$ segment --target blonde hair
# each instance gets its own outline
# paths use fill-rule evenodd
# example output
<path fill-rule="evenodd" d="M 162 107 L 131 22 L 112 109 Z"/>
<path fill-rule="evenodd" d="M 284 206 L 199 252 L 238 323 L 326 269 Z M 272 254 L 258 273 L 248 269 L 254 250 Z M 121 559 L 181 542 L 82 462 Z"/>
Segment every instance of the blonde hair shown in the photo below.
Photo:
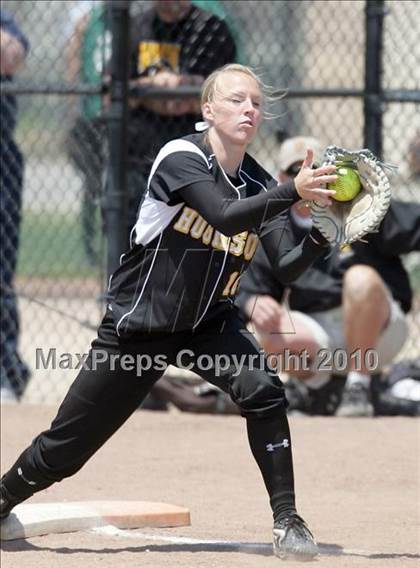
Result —
<path fill-rule="evenodd" d="M 235 63 L 227 64 L 211 73 L 206 79 L 203 84 L 201 92 L 201 107 L 206 103 L 210 103 L 214 101 L 216 95 L 221 93 L 221 89 L 219 84 L 219 80 L 221 76 L 227 73 L 241 73 L 253 78 L 260 90 L 263 96 L 263 107 L 265 108 L 268 103 L 272 103 L 282 98 L 286 93 L 281 91 L 280 95 L 275 95 L 273 89 L 264 83 L 260 76 L 250 67 Z M 264 118 L 275 118 L 272 114 L 264 111 Z"/>

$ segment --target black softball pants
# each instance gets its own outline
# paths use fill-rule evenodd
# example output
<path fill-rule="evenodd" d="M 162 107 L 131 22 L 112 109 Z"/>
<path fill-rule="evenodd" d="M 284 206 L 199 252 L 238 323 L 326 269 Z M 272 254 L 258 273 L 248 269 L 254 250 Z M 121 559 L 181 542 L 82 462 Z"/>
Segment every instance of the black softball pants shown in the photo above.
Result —
<path fill-rule="evenodd" d="M 8 492 L 20 502 L 40 490 L 77 472 L 86 462 L 129 417 L 139 406 L 155 382 L 163 375 L 162 362 L 188 364 L 192 370 L 230 394 L 246 419 L 251 450 L 259 466 L 269 494 L 275 520 L 295 510 L 294 484 L 290 435 L 285 409 L 286 405 L 283 386 L 276 374 L 269 369 L 252 334 L 248 332 L 234 309 L 228 315 L 198 327 L 193 331 L 163 334 L 140 334 L 123 339 L 116 335 L 112 314 L 108 312 L 103 320 L 83 368 L 70 388 L 49 429 L 38 435 L 3 477 L 2 482 Z M 242 361 L 240 367 L 234 362 L 229 369 L 209 365 L 220 356 Z"/>

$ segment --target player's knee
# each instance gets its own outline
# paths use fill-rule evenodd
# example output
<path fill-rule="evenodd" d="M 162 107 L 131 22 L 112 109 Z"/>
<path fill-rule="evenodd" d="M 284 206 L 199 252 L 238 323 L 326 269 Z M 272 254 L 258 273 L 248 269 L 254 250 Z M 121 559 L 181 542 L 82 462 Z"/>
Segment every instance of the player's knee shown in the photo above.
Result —
<path fill-rule="evenodd" d="M 274 373 L 246 371 L 241 374 L 241 380 L 233 384 L 231 388 L 231 396 L 234 402 L 239 406 L 242 416 L 249 418 L 268 418 L 285 412 L 287 404 L 283 386 L 278 376 Z"/>

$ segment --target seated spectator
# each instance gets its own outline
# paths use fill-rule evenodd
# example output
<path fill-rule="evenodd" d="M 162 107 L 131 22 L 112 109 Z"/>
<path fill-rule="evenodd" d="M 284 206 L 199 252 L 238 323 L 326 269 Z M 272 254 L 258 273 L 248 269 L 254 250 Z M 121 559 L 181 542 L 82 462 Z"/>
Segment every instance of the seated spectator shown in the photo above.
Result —
<path fill-rule="evenodd" d="M 340 416 L 368 416 L 374 413 L 370 389 L 371 375 L 377 373 L 394 360 L 403 346 L 408 334 L 406 315 L 411 308 L 412 294 L 408 275 L 401 260 L 401 255 L 420 248 L 420 204 L 392 200 L 391 206 L 378 231 L 343 251 L 334 250 L 320 258 L 293 282 L 281 282 L 276 277 L 263 250 L 259 247 L 250 267 L 242 279 L 237 302 L 251 322 L 265 351 L 269 353 L 283 354 L 283 369 L 305 383 L 308 395 L 295 406 L 312 414 L 336 414 Z M 279 159 L 281 182 L 296 175 L 310 146 L 319 157 L 321 148 L 319 142 L 309 138 L 298 137 L 286 140 L 280 148 Z M 300 201 L 290 211 L 290 229 L 297 243 L 311 229 L 310 210 Z M 287 356 L 305 351 L 309 365 L 296 369 L 284 369 Z M 340 373 L 348 376 L 342 390 L 344 379 L 338 380 L 332 376 Z"/>

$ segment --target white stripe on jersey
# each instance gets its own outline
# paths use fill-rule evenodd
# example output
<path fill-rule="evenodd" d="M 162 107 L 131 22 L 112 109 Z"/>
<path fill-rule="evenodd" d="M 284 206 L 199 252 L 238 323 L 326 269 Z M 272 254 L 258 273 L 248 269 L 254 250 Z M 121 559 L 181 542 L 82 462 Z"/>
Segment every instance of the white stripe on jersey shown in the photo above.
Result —
<path fill-rule="evenodd" d="M 146 195 L 140 210 L 140 214 L 135 226 L 135 242 L 138 246 L 140 244 L 144 246 L 151 242 L 154 238 L 166 228 L 176 214 L 185 204 L 181 203 L 174 206 L 169 206 L 163 202 L 151 198 L 148 191 Z"/>
<path fill-rule="evenodd" d="M 256 180 L 250 176 L 247 172 L 241 169 L 239 173 L 239 177 L 240 175 L 241 179 L 243 179 L 240 174 L 245 174 L 250 180 L 259 185 L 267 192 L 267 187 L 263 184 L 257 180 Z"/>
<path fill-rule="evenodd" d="M 160 246 L 163 234 L 162 232 L 156 248 L 149 270 L 144 283 L 141 291 L 133 307 L 130 311 L 125 313 L 120 319 L 117 324 L 116 329 L 117 335 L 119 335 L 119 328 L 124 319 L 129 316 L 134 312 L 138 305 L 141 299 L 149 279 L 151 273 L 153 269 Z"/>
<path fill-rule="evenodd" d="M 246 183 L 240 175 L 242 163 L 242 160 L 241 163 L 239 167 L 239 176 L 242 182 L 242 184 L 238 186 L 235 186 L 232 182 L 229 177 L 226 173 L 223 168 L 219 162 L 219 166 L 226 180 L 231 187 L 235 189 L 238 194 L 238 199 L 240 199 L 240 194 L 238 190 L 241 189 L 246 186 Z"/>
<path fill-rule="evenodd" d="M 174 206 L 169 206 L 163 202 L 150 197 L 149 189 L 152 178 L 161 162 L 170 154 L 183 151 L 197 154 L 203 158 L 209 170 L 211 167 L 204 153 L 193 143 L 182 139 L 177 139 L 169 142 L 160 150 L 154 162 L 148 179 L 147 190 L 144 200 L 140 209 L 139 216 L 135 225 L 135 244 L 144 246 L 151 242 L 154 238 L 168 226 L 170 222 L 179 210 L 183 207 L 184 203 L 181 203 Z"/>

